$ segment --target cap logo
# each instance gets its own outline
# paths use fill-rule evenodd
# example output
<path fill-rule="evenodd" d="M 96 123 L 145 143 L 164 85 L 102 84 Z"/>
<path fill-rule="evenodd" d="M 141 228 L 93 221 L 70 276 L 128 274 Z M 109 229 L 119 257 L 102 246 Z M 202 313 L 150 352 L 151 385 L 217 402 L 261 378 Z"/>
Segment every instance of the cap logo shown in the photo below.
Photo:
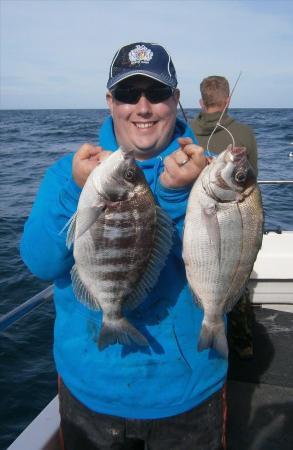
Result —
<path fill-rule="evenodd" d="M 153 52 L 144 45 L 136 45 L 136 47 L 129 52 L 129 59 L 132 65 L 135 64 L 146 63 L 146 64 L 150 62 L 153 56 Z"/>

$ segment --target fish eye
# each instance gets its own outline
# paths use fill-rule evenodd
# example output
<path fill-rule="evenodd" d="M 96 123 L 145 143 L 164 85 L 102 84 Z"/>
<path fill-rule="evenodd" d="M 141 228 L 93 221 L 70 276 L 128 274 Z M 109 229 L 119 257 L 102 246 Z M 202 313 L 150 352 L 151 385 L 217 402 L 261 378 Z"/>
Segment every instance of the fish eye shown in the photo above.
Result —
<path fill-rule="evenodd" d="M 243 169 L 241 170 L 236 171 L 234 177 L 236 182 L 241 183 L 242 183 L 246 180 L 247 176 L 247 171 Z"/>
<path fill-rule="evenodd" d="M 125 180 L 130 181 L 134 181 L 136 176 L 136 172 L 133 168 L 129 168 L 125 170 L 124 175 Z"/>

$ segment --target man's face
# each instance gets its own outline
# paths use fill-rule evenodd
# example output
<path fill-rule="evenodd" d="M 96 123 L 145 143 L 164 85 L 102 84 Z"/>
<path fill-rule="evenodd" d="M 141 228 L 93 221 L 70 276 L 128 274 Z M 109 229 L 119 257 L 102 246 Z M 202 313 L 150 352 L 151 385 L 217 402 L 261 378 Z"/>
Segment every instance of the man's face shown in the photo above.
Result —
<path fill-rule="evenodd" d="M 177 109 L 177 105 L 179 100 L 179 91 L 175 90 L 171 97 L 166 100 L 159 103 L 151 103 L 143 94 L 136 104 L 124 103 L 115 99 L 112 93 L 107 93 L 107 101 L 112 115 L 116 137 L 119 145 L 126 150 L 134 150 L 137 159 L 142 160 L 151 158 L 158 154 L 168 146 L 172 137 L 175 125 Z M 158 88 L 164 86 L 159 82 L 143 76 L 133 76 L 119 83 L 119 87 L 127 87 L 148 89 L 152 87 Z"/>

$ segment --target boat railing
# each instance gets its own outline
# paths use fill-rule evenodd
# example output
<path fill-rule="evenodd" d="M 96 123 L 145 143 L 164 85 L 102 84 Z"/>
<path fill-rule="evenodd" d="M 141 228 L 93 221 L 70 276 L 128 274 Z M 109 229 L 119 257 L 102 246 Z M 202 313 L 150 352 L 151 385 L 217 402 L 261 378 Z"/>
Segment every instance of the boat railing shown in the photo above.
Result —
<path fill-rule="evenodd" d="M 43 290 L 26 301 L 22 304 L 15 308 L 11 311 L 5 314 L 0 317 L 0 332 L 5 330 L 10 326 L 33 310 L 40 306 L 51 298 L 53 294 L 53 285 L 52 285 Z"/>
<path fill-rule="evenodd" d="M 278 184 L 293 184 L 293 180 L 258 180 L 258 184 L 273 184 L 271 185 Z"/>

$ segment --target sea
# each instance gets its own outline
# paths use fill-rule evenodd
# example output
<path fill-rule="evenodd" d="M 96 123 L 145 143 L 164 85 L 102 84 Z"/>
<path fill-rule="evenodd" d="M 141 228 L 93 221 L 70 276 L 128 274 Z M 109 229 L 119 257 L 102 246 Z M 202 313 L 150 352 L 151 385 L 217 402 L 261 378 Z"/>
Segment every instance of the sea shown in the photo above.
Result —
<path fill-rule="evenodd" d="M 49 283 L 43 282 L 32 276 L 21 260 L 19 254 L 19 243 L 24 224 L 29 214 L 40 182 L 46 169 L 61 157 L 70 152 L 75 152 L 84 142 L 99 143 L 98 131 L 101 124 L 108 115 L 108 110 L 0 110 L 0 131 L 1 135 L 0 162 L 0 316 L 7 313 L 47 287 Z M 5 450 L 20 433 L 49 402 L 57 393 L 57 378 L 52 355 L 54 312 L 53 301 L 48 301 L 4 331 L 0 335 L 0 450 Z M 259 180 L 293 180 L 293 109 L 230 109 L 230 114 L 253 129 L 257 139 L 259 159 Z M 293 230 L 293 184 L 273 185 L 261 184 L 265 216 L 265 230 Z M 194 117 L 199 110 L 187 108 L 186 113 L 188 118 Z"/>

